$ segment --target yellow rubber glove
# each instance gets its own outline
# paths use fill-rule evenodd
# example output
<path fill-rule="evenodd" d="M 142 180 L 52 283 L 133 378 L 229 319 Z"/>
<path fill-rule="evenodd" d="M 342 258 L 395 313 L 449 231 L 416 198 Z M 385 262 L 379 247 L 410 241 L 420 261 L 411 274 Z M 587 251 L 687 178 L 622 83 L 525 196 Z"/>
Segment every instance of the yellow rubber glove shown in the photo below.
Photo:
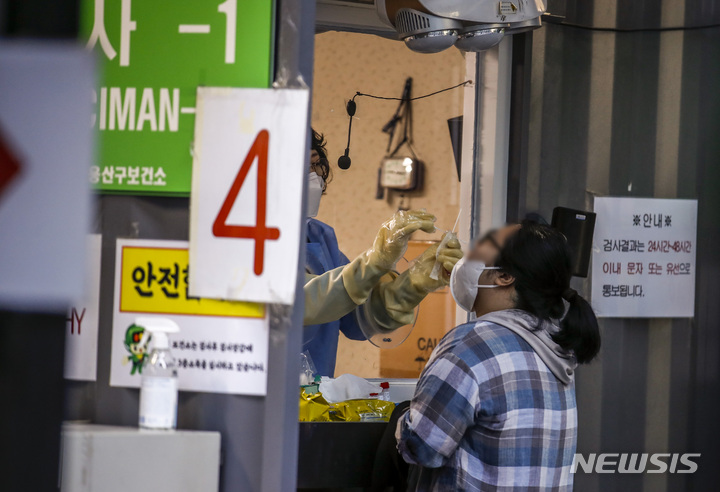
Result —
<path fill-rule="evenodd" d="M 397 211 L 392 218 L 384 223 L 378 233 L 372 247 L 368 252 L 368 260 L 379 267 L 388 270 L 392 269 L 407 249 L 409 239 L 415 231 L 420 230 L 429 233 L 435 232 L 434 223 L 436 219 L 435 215 L 422 211 Z"/>
<path fill-rule="evenodd" d="M 380 326 L 387 329 L 393 329 L 413 322 L 415 308 L 429 293 L 448 285 L 451 272 L 457 262 L 464 256 L 459 241 L 454 238 L 447 242 L 445 246 L 439 249 L 440 243 L 433 244 L 419 257 L 412 264 L 409 269 L 391 281 L 379 284 L 373 295 L 370 308 L 373 316 Z M 430 275 L 437 260 L 442 265 L 441 274 L 434 280 Z M 393 322 L 382 317 L 381 307 L 397 325 L 392 327 Z"/>
<path fill-rule="evenodd" d="M 418 230 L 430 233 L 435 231 L 435 216 L 425 211 L 398 211 L 390 219 L 383 224 L 371 248 L 343 268 L 342 277 L 346 291 L 352 300 L 358 305 L 364 304 L 375 286 L 385 274 L 389 273 L 405 252 L 411 235 Z"/>
<path fill-rule="evenodd" d="M 452 237 L 444 246 L 437 251 L 437 262 L 441 264 L 443 268 L 442 273 L 443 274 L 440 278 L 443 282 L 442 286 L 446 286 L 449 285 L 450 274 L 455 266 L 464 255 L 459 241 L 456 236 Z"/>

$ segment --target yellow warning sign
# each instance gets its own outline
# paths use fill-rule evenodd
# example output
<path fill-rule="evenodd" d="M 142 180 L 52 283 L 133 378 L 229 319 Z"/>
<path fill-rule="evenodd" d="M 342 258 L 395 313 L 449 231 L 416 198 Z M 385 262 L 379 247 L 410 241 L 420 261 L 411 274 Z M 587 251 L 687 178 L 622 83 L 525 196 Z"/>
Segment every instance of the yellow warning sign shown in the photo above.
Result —
<path fill-rule="evenodd" d="M 266 315 L 264 304 L 189 297 L 188 289 L 188 272 L 189 256 L 187 248 L 162 248 L 123 246 L 120 286 L 120 311 L 127 312 L 190 315 L 262 318 Z"/>

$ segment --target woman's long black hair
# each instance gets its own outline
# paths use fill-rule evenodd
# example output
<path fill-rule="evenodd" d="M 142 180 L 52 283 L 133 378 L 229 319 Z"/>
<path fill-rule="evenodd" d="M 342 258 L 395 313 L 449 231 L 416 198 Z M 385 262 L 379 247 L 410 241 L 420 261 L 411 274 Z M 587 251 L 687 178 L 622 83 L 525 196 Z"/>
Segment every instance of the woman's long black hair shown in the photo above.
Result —
<path fill-rule="evenodd" d="M 570 250 L 564 235 L 552 227 L 531 221 L 524 221 L 518 231 L 507 239 L 499 255 L 496 265 L 515 278 L 514 286 L 516 291 L 516 308 L 529 312 L 543 321 L 561 320 L 559 331 L 553 335 L 553 339 L 564 349 L 574 353 L 578 363 L 588 363 L 598 354 L 601 344 L 601 338 L 597 319 L 589 303 L 569 287 L 572 275 Z M 569 301 L 569 308 L 565 314 L 564 296 Z"/>

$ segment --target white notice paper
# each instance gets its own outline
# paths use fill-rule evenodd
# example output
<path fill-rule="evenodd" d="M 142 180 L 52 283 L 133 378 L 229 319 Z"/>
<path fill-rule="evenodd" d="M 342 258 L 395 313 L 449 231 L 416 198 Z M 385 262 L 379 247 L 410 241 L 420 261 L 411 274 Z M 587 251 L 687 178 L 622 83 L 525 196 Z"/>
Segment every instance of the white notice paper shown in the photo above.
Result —
<path fill-rule="evenodd" d="M 628 317 L 659 318 L 694 317 L 697 220 L 697 200 L 622 198 L 595 198 L 595 211 L 597 217 L 593 243 L 592 280 L 592 305 L 599 317 Z"/>
<path fill-rule="evenodd" d="M 199 297 L 273 303 L 291 304 L 294 299 L 300 237 L 302 187 L 308 172 L 308 157 L 305 152 L 307 129 L 308 90 L 201 88 L 198 93 L 196 110 L 190 232 L 190 263 L 193 273 L 190 283 L 190 294 Z"/>
<path fill-rule="evenodd" d="M 110 386 L 140 387 L 143 363 L 148 353 L 149 333 L 135 323 L 136 317 L 159 316 L 171 319 L 179 325 L 181 332 L 168 334 L 171 351 L 178 364 L 179 390 L 252 395 L 266 395 L 269 326 L 265 306 L 260 304 L 196 298 L 188 294 L 188 243 L 184 241 L 144 240 L 119 240 L 117 240 Z"/>
<path fill-rule="evenodd" d="M 96 379 L 98 327 L 99 319 L 100 282 L 101 266 L 101 234 L 92 234 L 87 237 L 85 277 L 85 293 L 82 299 L 74 303 L 68 312 L 67 324 L 64 375 L 65 379 L 92 381 Z"/>

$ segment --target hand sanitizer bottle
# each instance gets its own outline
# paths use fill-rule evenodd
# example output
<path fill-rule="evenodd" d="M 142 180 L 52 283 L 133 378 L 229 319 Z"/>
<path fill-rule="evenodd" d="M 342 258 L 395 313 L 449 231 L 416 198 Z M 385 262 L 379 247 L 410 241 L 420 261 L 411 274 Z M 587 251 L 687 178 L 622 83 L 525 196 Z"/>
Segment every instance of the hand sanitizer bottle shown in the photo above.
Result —
<path fill-rule="evenodd" d="M 152 349 L 149 355 L 144 358 L 141 383 L 139 413 L 139 427 L 146 429 L 163 429 L 170 430 L 176 428 L 177 421 L 178 380 L 176 363 L 169 350 L 168 333 L 175 333 L 180 331 L 178 325 L 170 319 L 157 317 L 138 317 L 135 324 L 150 332 Z"/>

